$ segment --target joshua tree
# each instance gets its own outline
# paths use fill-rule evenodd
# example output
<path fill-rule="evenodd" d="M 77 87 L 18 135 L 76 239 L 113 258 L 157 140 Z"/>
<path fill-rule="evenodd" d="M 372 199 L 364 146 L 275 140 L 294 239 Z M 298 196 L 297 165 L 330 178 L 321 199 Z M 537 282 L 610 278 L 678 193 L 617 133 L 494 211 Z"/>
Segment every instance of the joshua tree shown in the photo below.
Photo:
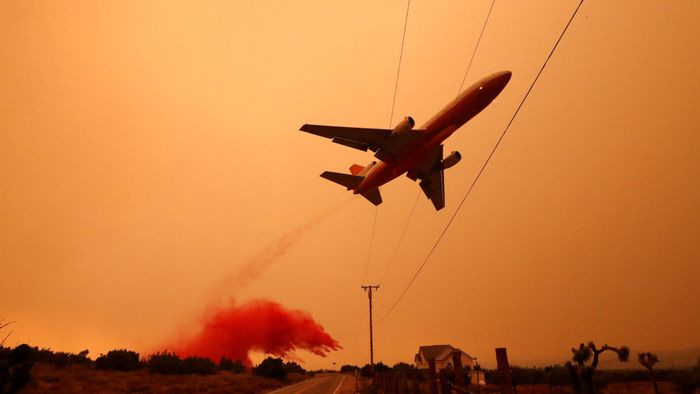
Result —
<path fill-rule="evenodd" d="M 655 376 L 653 369 L 654 363 L 655 365 L 659 361 L 658 357 L 654 354 L 649 352 L 642 352 L 644 353 L 639 353 L 638 357 L 639 363 L 649 370 L 650 374 L 651 375 L 655 394 L 659 394 L 659 392 Z"/>
<path fill-rule="evenodd" d="M 577 364 L 567 363 L 567 368 L 571 372 L 574 389 L 577 393 L 581 392 L 581 385 L 587 393 L 595 393 L 595 389 L 593 381 L 593 376 L 598 366 L 600 354 L 606 351 L 611 351 L 617 354 L 619 360 L 624 362 L 628 361 L 629 355 L 629 349 L 627 346 L 613 347 L 606 344 L 599 348 L 591 341 L 587 344 L 581 343 L 578 348 L 571 348 L 573 355 L 572 360 Z M 582 385 L 576 380 L 577 376 Z"/>

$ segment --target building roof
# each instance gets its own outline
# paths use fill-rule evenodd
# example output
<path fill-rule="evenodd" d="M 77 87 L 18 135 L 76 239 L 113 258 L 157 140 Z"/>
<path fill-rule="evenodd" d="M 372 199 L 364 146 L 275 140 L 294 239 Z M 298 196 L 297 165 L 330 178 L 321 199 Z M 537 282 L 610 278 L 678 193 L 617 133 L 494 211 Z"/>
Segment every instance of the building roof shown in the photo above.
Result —
<path fill-rule="evenodd" d="M 458 351 L 464 354 L 467 358 L 472 358 L 471 356 L 459 349 L 447 344 L 442 345 L 438 345 L 420 346 L 417 356 L 421 354 L 426 361 L 432 358 L 438 360 L 442 360 L 451 356 L 454 351 Z"/>

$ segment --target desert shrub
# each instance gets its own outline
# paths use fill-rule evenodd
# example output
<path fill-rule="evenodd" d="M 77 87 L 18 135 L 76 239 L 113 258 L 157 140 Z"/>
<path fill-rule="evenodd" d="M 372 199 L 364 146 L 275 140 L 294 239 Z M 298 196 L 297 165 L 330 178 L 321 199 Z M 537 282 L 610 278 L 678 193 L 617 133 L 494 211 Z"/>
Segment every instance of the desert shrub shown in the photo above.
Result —
<path fill-rule="evenodd" d="M 365 364 L 360 370 L 360 375 L 363 377 L 371 377 L 372 374 L 371 369 L 371 365 L 369 364 Z"/>
<path fill-rule="evenodd" d="M 56 366 L 61 368 L 67 366 L 69 363 L 69 353 L 63 352 L 55 352 L 50 359 L 50 362 Z"/>
<path fill-rule="evenodd" d="M 69 353 L 69 359 L 72 364 L 89 364 L 92 362 L 87 356 L 90 350 L 86 349 L 76 354 Z"/>
<path fill-rule="evenodd" d="M 570 385 L 570 377 L 565 367 L 561 365 L 552 365 L 543 368 L 539 367 L 528 368 L 515 366 L 511 366 L 511 375 L 512 383 L 516 385 L 527 384 Z M 500 384 L 500 377 L 498 369 L 491 370 L 487 369 L 480 369 L 488 384 Z"/>
<path fill-rule="evenodd" d="M 689 369 L 671 370 L 669 376 L 670 380 L 675 384 L 681 393 L 685 393 L 690 394 L 695 393 L 698 388 L 700 388 L 700 366 L 696 366 L 695 368 Z"/>
<path fill-rule="evenodd" d="M 488 370 L 490 369 L 482 369 L 483 375 L 484 373 L 484 378 L 487 384 L 493 384 L 500 385 L 500 378 L 499 371 L 496 369 Z"/>
<path fill-rule="evenodd" d="M 218 365 L 219 370 L 228 371 L 237 374 L 245 372 L 245 365 L 239 360 L 234 361 L 231 359 L 226 357 L 222 357 L 219 362 L 219 367 Z"/>
<path fill-rule="evenodd" d="M 54 352 L 50 349 L 45 349 L 47 348 L 40 349 L 37 347 L 29 347 L 31 355 L 31 360 L 34 362 L 51 363 L 53 362 Z"/>
<path fill-rule="evenodd" d="M 650 380 L 649 372 L 641 369 L 623 369 L 619 370 L 610 370 L 600 371 L 605 374 L 610 382 L 625 382 L 646 381 Z M 665 371 L 661 370 L 656 371 L 660 377 L 665 376 Z"/>
<path fill-rule="evenodd" d="M 184 366 L 182 361 L 176 354 L 165 351 L 164 352 L 151 355 L 147 362 L 149 372 L 161 374 L 184 374 Z"/>
<path fill-rule="evenodd" d="M 361 369 L 357 366 L 353 365 L 343 365 L 342 367 L 341 365 L 340 372 L 343 373 L 354 373 L 355 371 Z"/>
<path fill-rule="evenodd" d="M 381 361 L 374 365 L 375 371 L 376 372 L 386 372 L 391 370 L 391 368 L 382 362 Z"/>
<path fill-rule="evenodd" d="M 185 358 L 182 362 L 184 374 L 194 374 L 207 375 L 216 373 L 216 367 L 213 361 L 207 358 L 193 356 Z"/>
<path fill-rule="evenodd" d="M 511 373 L 512 381 L 517 384 L 539 384 L 544 382 L 544 374 L 543 369 L 539 368 L 527 368 L 512 366 L 511 369 Z"/>
<path fill-rule="evenodd" d="M 98 369 L 125 371 L 131 371 L 137 369 L 141 366 L 139 360 L 139 354 L 133 351 L 122 349 L 108 351 L 107 355 L 100 355 L 95 361 L 95 368 Z"/>
<path fill-rule="evenodd" d="M 306 370 L 297 363 L 295 362 L 291 362 L 291 361 L 284 364 L 284 368 L 287 373 L 292 373 L 305 374 Z"/>
<path fill-rule="evenodd" d="M 285 380 L 287 376 L 287 372 L 284 367 L 284 361 L 280 358 L 276 358 L 268 357 L 259 364 L 259 365 L 253 368 L 252 370 L 254 374 L 266 378 L 273 378 L 281 380 Z"/>
<path fill-rule="evenodd" d="M 90 350 L 83 350 L 77 354 L 73 353 L 65 352 L 59 352 L 51 353 L 49 357 L 44 356 L 44 362 L 47 362 L 53 364 L 58 367 L 64 367 L 68 365 L 78 364 L 87 365 L 91 364 L 92 362 L 87 356 Z M 138 359 L 138 353 L 137 355 L 137 361 Z"/>
<path fill-rule="evenodd" d="M 3 356 L 0 360 L 0 392 L 5 393 L 15 393 L 21 390 L 31 379 L 31 371 L 33 364 L 31 360 L 32 352 L 32 348 L 26 344 L 22 344 L 7 352 L 3 351 Z"/>
<path fill-rule="evenodd" d="M 564 366 L 560 365 L 551 365 L 543 368 L 543 376 L 544 382 L 551 386 L 556 385 L 565 385 L 570 384 L 570 378 L 569 374 Z"/>
<path fill-rule="evenodd" d="M 416 371 L 416 367 L 412 365 L 408 364 L 404 362 L 400 362 L 393 365 L 392 369 L 395 373 L 396 372 L 404 373 L 406 375 L 410 375 Z"/>
<path fill-rule="evenodd" d="M 380 373 L 389 371 L 392 369 L 381 361 L 374 365 L 374 372 L 376 373 Z M 363 377 L 371 377 L 371 365 L 369 364 L 365 364 L 360 370 L 360 375 Z"/>
<path fill-rule="evenodd" d="M 93 362 L 87 356 L 90 350 L 84 350 L 76 354 L 67 352 L 55 352 L 48 348 L 39 349 L 38 347 L 33 347 L 26 345 L 25 350 L 27 354 L 27 359 L 34 363 L 41 363 L 52 364 L 58 367 L 62 367 L 73 364 L 84 364 L 88 365 Z M 11 350 L 8 348 L 0 347 L 0 359 Z"/>

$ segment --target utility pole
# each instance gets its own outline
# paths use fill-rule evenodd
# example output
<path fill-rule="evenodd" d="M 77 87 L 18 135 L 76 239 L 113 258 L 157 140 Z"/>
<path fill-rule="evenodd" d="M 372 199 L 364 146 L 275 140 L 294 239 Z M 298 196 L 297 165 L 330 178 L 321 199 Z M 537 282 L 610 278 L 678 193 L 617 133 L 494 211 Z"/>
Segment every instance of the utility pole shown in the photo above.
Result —
<path fill-rule="evenodd" d="M 373 336 L 372 313 L 372 296 L 373 290 L 378 290 L 380 285 L 369 285 L 365 286 L 363 285 L 360 287 L 368 293 L 369 305 L 369 318 L 370 340 L 370 370 L 372 375 L 374 371 L 373 352 Z"/>

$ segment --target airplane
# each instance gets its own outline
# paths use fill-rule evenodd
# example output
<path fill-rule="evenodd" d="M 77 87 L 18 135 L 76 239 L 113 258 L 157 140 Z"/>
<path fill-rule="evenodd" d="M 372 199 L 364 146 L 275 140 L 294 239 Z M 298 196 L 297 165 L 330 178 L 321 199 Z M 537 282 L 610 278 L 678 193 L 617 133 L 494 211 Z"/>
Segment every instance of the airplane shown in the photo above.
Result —
<path fill-rule="evenodd" d="M 475 83 L 458 96 L 419 129 L 414 129 L 415 121 L 408 115 L 392 129 L 377 129 L 304 124 L 299 130 L 330 139 L 336 143 L 363 151 L 371 150 L 379 161 L 373 161 L 366 166 L 354 164 L 350 167 L 350 174 L 325 171 L 320 176 L 345 187 L 354 194 L 360 194 L 376 206 L 382 203 L 379 187 L 405 173 L 413 181 L 420 180 L 420 186 L 437 211 L 445 207 L 444 178 L 444 170 L 456 165 L 461 159 L 460 152 L 454 151 L 443 158 L 443 142 L 464 124 L 488 106 L 506 86 L 512 75 L 510 71 L 503 71 L 488 76 Z"/>

